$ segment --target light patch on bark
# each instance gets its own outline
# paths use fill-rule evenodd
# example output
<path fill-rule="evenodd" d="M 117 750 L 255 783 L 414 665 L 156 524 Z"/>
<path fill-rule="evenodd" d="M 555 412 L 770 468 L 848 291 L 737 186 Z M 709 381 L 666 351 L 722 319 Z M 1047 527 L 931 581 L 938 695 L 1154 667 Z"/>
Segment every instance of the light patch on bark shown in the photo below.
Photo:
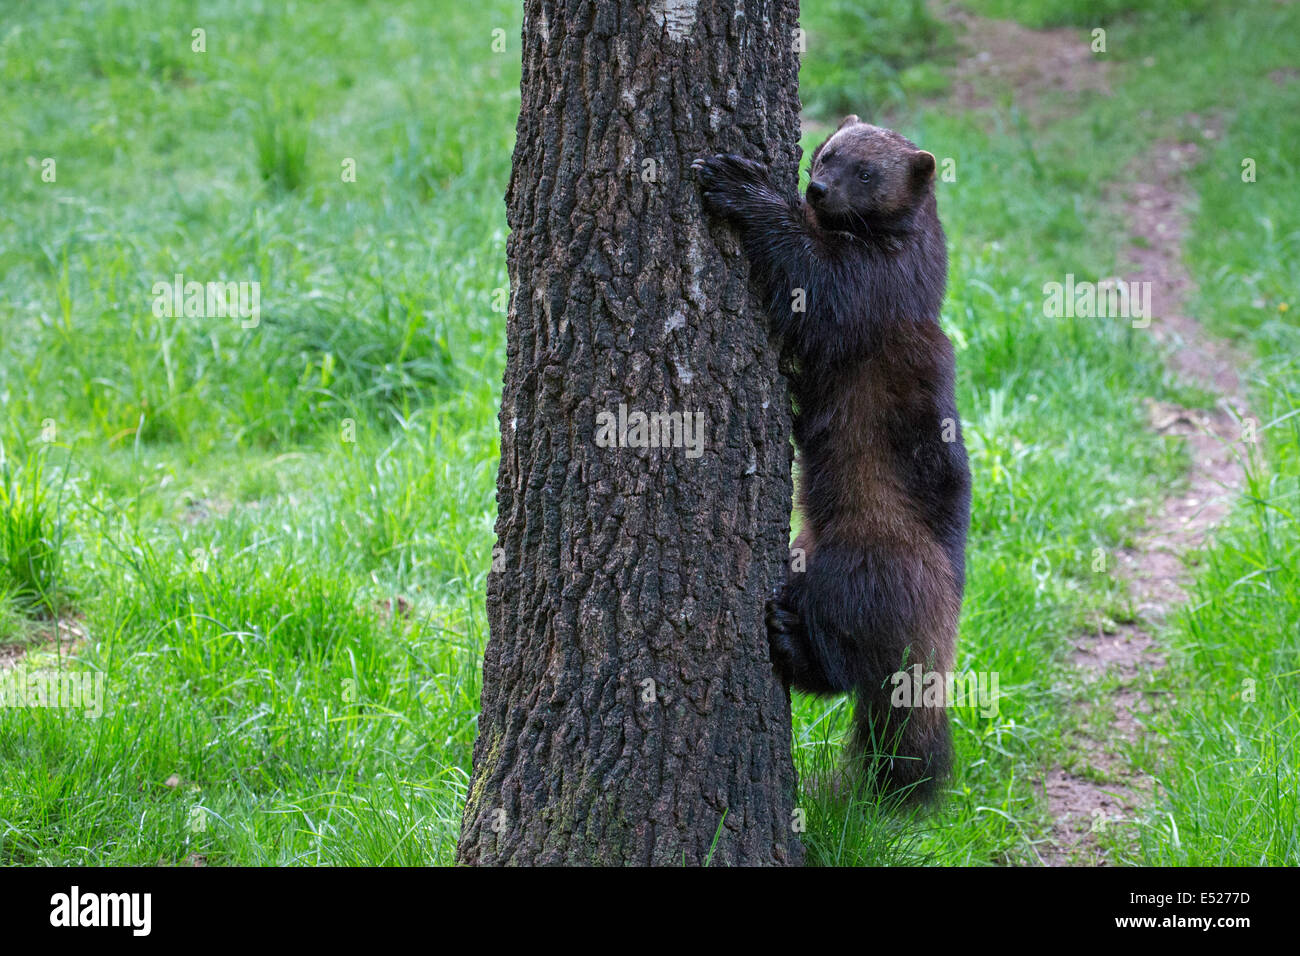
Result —
<path fill-rule="evenodd" d="M 700 277 L 704 269 L 704 259 L 702 250 L 696 240 L 696 236 L 690 236 L 688 240 L 685 262 L 689 268 L 690 276 L 687 282 L 686 294 L 691 303 L 702 309 L 708 307 L 707 298 L 701 286 Z"/>
<path fill-rule="evenodd" d="M 666 333 L 670 333 L 685 326 L 687 320 L 681 310 L 676 310 L 666 318 L 664 329 Z"/>
<path fill-rule="evenodd" d="M 552 317 L 551 303 L 545 289 L 539 284 L 534 291 L 533 296 L 534 300 L 540 305 L 546 321 L 549 325 Z"/>
<path fill-rule="evenodd" d="M 654 24 L 664 24 L 670 38 L 679 42 L 689 35 L 697 17 L 698 0 L 654 0 L 651 9 Z"/>

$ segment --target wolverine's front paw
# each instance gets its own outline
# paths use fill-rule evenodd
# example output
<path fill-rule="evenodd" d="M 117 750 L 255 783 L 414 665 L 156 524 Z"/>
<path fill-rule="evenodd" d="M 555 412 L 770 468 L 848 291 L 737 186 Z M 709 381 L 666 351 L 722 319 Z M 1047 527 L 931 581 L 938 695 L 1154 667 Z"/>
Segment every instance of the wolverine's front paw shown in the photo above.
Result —
<path fill-rule="evenodd" d="M 735 217 L 740 211 L 743 203 L 753 198 L 755 188 L 766 183 L 766 171 L 760 164 L 735 154 L 721 154 L 696 160 L 691 164 L 700 181 L 701 193 L 705 207 L 710 213 L 727 218 Z"/>
<path fill-rule="evenodd" d="M 771 659 L 776 672 L 784 684 L 789 685 L 793 682 L 795 649 L 794 640 L 794 631 L 798 624 L 798 616 L 784 606 L 778 598 L 767 601 L 766 610 L 766 622 L 769 640 Z"/>

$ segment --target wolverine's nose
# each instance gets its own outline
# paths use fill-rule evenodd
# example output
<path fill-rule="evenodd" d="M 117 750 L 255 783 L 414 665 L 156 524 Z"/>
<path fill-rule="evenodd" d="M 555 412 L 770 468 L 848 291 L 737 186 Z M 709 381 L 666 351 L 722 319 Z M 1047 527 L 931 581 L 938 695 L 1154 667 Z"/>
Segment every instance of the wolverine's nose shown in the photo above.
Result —
<path fill-rule="evenodd" d="M 828 191 L 828 187 L 825 184 L 818 181 L 811 181 L 807 189 L 807 196 L 810 201 L 819 201 L 825 197 Z"/>

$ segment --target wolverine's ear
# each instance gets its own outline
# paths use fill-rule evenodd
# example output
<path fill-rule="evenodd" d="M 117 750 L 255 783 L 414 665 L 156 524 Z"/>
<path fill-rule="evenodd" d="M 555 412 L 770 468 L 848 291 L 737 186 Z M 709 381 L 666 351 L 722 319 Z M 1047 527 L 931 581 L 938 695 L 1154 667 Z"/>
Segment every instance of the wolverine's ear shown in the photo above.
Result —
<path fill-rule="evenodd" d="M 936 162 L 934 155 L 927 151 L 919 150 L 911 156 L 911 168 L 914 176 L 919 180 L 927 181 L 935 174 Z"/>
<path fill-rule="evenodd" d="M 839 125 L 836 129 L 836 133 L 848 126 L 860 123 L 861 122 L 858 116 L 854 114 L 850 114 L 842 119 Z M 829 138 L 824 141 L 814 149 L 810 159 L 810 163 L 815 163 L 825 145 L 829 142 Z"/>

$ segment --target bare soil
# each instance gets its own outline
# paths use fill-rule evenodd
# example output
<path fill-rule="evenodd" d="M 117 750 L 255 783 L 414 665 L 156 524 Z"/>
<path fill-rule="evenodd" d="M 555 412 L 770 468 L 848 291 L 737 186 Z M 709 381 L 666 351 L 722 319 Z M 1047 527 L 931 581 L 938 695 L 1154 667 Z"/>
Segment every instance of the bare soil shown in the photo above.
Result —
<path fill-rule="evenodd" d="M 964 51 L 950 74 L 952 85 L 943 100 L 965 109 L 984 108 L 1009 95 L 1014 105 L 1029 114 L 1041 114 L 1048 107 L 1044 99 L 1053 94 L 1068 94 L 1057 98 L 1068 102 L 1072 95 L 1088 93 L 1108 94 L 1110 65 L 1103 53 L 1094 53 L 1085 31 L 1068 28 L 1034 30 L 1011 21 L 982 18 L 953 5 L 938 8 L 938 14 L 958 28 L 958 41 Z"/>

